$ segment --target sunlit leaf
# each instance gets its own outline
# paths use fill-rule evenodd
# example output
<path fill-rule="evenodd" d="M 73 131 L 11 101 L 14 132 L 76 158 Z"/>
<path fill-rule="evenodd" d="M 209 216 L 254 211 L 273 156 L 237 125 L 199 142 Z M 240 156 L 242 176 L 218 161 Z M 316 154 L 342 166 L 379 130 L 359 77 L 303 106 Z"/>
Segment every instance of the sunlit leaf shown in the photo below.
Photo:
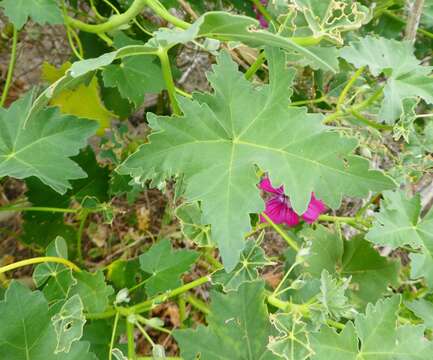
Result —
<path fill-rule="evenodd" d="M 40 24 L 59 24 L 63 23 L 63 17 L 60 9 L 56 1 L 57 0 L 2 0 L 0 3 L 0 7 L 4 8 L 4 13 L 15 26 L 17 29 L 21 29 L 30 17 L 34 21 Z"/>
<path fill-rule="evenodd" d="M 0 176 L 9 176 L 21 179 L 36 176 L 44 183 L 60 193 L 65 193 L 67 189 L 72 187 L 69 180 L 79 179 L 86 176 L 85 172 L 74 162 L 69 158 L 78 154 L 80 148 L 85 146 L 88 138 L 96 132 L 97 122 L 80 119 L 73 116 L 61 115 L 57 109 L 49 108 L 38 113 L 23 127 L 26 115 L 31 105 L 32 94 L 29 93 L 13 104 L 8 110 L 0 109 Z M 62 164 L 61 169 L 58 164 Z"/>
<path fill-rule="evenodd" d="M 214 292 L 211 296 L 211 311 L 207 319 L 208 327 L 201 325 L 194 330 L 174 330 L 174 337 L 179 344 L 183 360 L 195 360 L 197 355 L 206 360 L 235 359 L 255 360 L 259 359 L 266 360 L 275 359 L 274 355 L 267 349 L 268 337 L 272 332 L 264 301 L 264 282 L 259 282 L 243 283 L 236 292 L 231 292 L 226 295 Z"/>
<path fill-rule="evenodd" d="M 118 169 L 123 174 L 130 174 L 135 179 L 161 178 L 183 173 L 186 185 L 186 197 L 191 201 L 200 200 L 203 213 L 203 223 L 212 225 L 213 240 L 218 244 L 227 271 L 232 271 L 244 246 L 243 235 L 250 227 L 249 213 L 260 213 L 263 209 L 263 202 L 256 187 L 257 181 L 254 164 L 267 171 L 275 184 L 283 184 L 296 212 L 301 213 L 305 212 L 312 191 L 330 207 L 338 207 L 343 195 L 363 196 L 371 189 L 381 190 L 394 187 L 393 181 L 378 171 L 368 170 L 368 161 L 351 154 L 357 143 L 355 139 L 340 137 L 336 132 L 329 132 L 322 124 L 320 115 L 307 114 L 304 108 L 288 107 L 289 89 L 293 78 L 293 70 L 286 70 L 283 53 L 272 49 L 268 54 L 270 66 L 270 84 L 257 89 L 243 77 L 226 53 L 221 55 L 209 79 L 216 93 L 196 95 L 194 100 L 182 99 L 181 104 L 184 116 L 179 118 L 147 116 L 154 131 L 150 138 L 150 143 L 143 146 Z M 339 186 L 329 186 L 330 182 Z"/>
<path fill-rule="evenodd" d="M 199 255 L 194 251 L 188 250 L 181 250 L 173 251 L 169 239 L 165 239 L 160 241 L 139 257 L 141 269 L 152 276 L 146 281 L 146 292 L 151 296 L 157 293 L 162 292 L 178 287 L 182 284 L 180 277 L 184 272 L 188 271 Z"/>

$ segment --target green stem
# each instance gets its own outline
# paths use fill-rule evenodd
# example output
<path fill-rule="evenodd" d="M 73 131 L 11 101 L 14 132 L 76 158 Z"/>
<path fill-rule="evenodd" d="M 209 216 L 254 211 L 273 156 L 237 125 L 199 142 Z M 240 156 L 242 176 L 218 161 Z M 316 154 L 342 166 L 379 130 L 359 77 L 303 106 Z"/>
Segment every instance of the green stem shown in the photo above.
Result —
<path fill-rule="evenodd" d="M 139 313 L 150 310 L 159 304 L 171 298 L 175 297 L 188 291 L 194 288 L 202 285 L 210 281 L 211 279 L 210 275 L 206 275 L 195 280 L 180 287 L 170 291 L 164 294 L 159 295 L 141 303 L 133 306 L 128 309 L 132 313 Z"/>
<path fill-rule="evenodd" d="M 273 21 L 272 17 L 268 11 L 265 7 L 260 1 L 261 0 L 251 0 L 251 2 L 255 5 L 257 9 L 264 17 L 269 23 Z"/>
<path fill-rule="evenodd" d="M 211 275 L 206 275 L 195 280 L 189 283 L 183 285 L 166 293 L 156 296 L 150 299 L 143 302 L 130 307 L 119 307 L 106 310 L 105 312 L 92 314 L 93 313 L 86 314 L 86 319 L 103 319 L 113 317 L 118 310 L 122 316 L 127 316 L 131 314 L 136 314 L 150 310 L 154 307 L 163 302 L 171 298 L 175 297 L 188 291 L 194 288 L 202 285 L 206 283 L 211 281 Z"/>
<path fill-rule="evenodd" d="M 320 103 L 326 101 L 327 101 L 327 96 L 325 95 L 318 98 L 314 99 L 312 99 L 303 100 L 292 102 L 288 105 L 290 106 L 298 106 L 310 104 Z"/>
<path fill-rule="evenodd" d="M 334 113 L 329 115 L 324 118 L 322 122 L 323 124 L 327 124 L 332 122 L 341 117 L 343 117 L 349 114 L 353 111 L 357 112 L 369 106 L 373 103 L 383 95 L 383 89 L 382 87 L 378 89 L 371 95 L 371 96 L 362 102 L 358 104 L 352 106 L 345 110 L 339 110 Z"/>
<path fill-rule="evenodd" d="M 348 93 L 356 81 L 365 69 L 365 66 L 361 66 L 353 75 L 343 89 L 337 101 L 336 107 L 337 111 L 340 111 L 341 107 L 344 103 L 346 99 L 346 97 Z"/>
<path fill-rule="evenodd" d="M 355 217 L 344 217 L 325 215 L 320 215 L 318 219 L 319 221 L 336 222 L 345 223 L 349 225 L 353 225 L 355 226 L 362 225 L 368 227 L 372 226 L 371 225 L 368 221 Z"/>
<path fill-rule="evenodd" d="M 155 13 L 168 22 L 179 28 L 183 29 L 187 29 L 192 25 L 182 20 L 170 14 L 164 6 L 157 0 L 146 0 L 147 4 Z"/>
<path fill-rule="evenodd" d="M 276 232 L 286 241 L 289 246 L 293 248 L 297 253 L 300 249 L 297 243 L 290 237 L 276 224 L 264 213 L 261 214 Z"/>
<path fill-rule="evenodd" d="M 308 303 L 304 304 L 295 304 L 287 301 L 283 301 L 272 295 L 266 297 L 268 303 L 277 308 L 285 312 L 295 312 L 300 314 L 307 319 L 311 317 Z M 344 329 L 345 325 L 341 323 L 337 322 L 333 320 L 327 320 L 327 324 L 338 329 Z"/>
<path fill-rule="evenodd" d="M 118 322 L 120 314 L 121 313 L 117 312 L 116 313 L 114 320 L 113 328 L 111 338 L 109 352 L 109 356 L 108 360 L 112 360 L 112 351 L 114 347 L 114 345 L 116 334 Z"/>
<path fill-rule="evenodd" d="M 0 274 L 26 266 L 36 264 L 49 262 L 62 264 L 79 273 L 81 270 L 77 265 L 66 259 L 58 257 L 46 256 L 44 257 L 38 257 L 24 260 L 20 261 L 4 266 L 0 267 Z"/>
<path fill-rule="evenodd" d="M 4 207 L 0 207 L 0 212 L 13 212 L 11 211 L 18 212 L 26 211 L 35 212 L 47 212 L 68 213 L 78 213 L 79 209 L 56 208 L 50 207 L 26 207 L 6 206 L 2 206 Z"/>
<path fill-rule="evenodd" d="M 12 45 L 10 61 L 9 62 L 7 75 L 3 91 L 0 102 L 0 107 L 3 107 L 7 98 L 8 93 L 11 85 L 14 71 L 16 62 L 17 47 L 18 37 L 18 32 L 15 26 L 13 26 L 13 32 Z"/>
<path fill-rule="evenodd" d="M 198 310 L 207 315 L 210 313 L 210 310 L 207 304 L 203 301 L 191 294 L 189 294 L 186 299 L 187 302 L 189 303 Z"/>
<path fill-rule="evenodd" d="M 144 8 L 149 0 L 134 0 L 130 7 L 123 13 L 118 15 L 114 15 L 107 21 L 101 24 L 88 24 L 70 17 L 69 16 L 65 16 L 66 24 L 74 27 L 86 32 L 95 33 L 100 33 L 107 32 L 114 29 L 126 24 L 138 15 Z"/>
<path fill-rule="evenodd" d="M 353 109 L 350 113 L 358 120 L 364 124 L 370 127 L 374 128 L 378 130 L 392 131 L 394 126 L 383 124 L 378 123 L 367 118 L 358 112 L 354 110 Z"/>
<path fill-rule="evenodd" d="M 180 116 L 181 112 L 176 96 L 176 88 L 173 79 L 170 63 L 168 56 L 167 49 L 163 48 L 160 48 L 157 53 L 160 60 L 164 80 L 166 85 L 169 98 L 172 106 L 173 112 L 175 115 Z"/>
<path fill-rule="evenodd" d="M 266 60 L 266 56 L 264 51 L 262 51 L 251 66 L 248 69 L 245 73 L 245 75 L 244 75 L 247 80 L 250 80 L 253 76 L 264 63 Z"/>
<path fill-rule="evenodd" d="M 77 257 L 80 263 L 83 261 L 82 248 L 82 238 L 86 221 L 89 214 L 89 210 L 83 210 L 82 215 L 81 213 L 81 218 L 78 231 L 77 234 Z"/>
<path fill-rule="evenodd" d="M 134 329 L 134 324 L 129 321 L 127 317 L 125 318 L 126 324 L 127 337 L 128 349 L 128 360 L 135 360 L 136 356 L 135 351 Z"/>

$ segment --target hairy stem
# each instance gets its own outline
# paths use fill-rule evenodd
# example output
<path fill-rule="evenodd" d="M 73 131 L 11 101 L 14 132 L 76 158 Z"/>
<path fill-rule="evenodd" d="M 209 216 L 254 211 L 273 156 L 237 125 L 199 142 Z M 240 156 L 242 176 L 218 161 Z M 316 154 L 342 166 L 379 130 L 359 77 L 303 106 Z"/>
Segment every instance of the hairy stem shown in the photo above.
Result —
<path fill-rule="evenodd" d="M 15 26 L 13 28 L 13 34 L 12 43 L 11 54 L 9 62 L 7 75 L 4 87 L 0 101 L 0 107 L 3 107 L 7 98 L 8 93 L 11 85 L 14 71 L 16 62 L 17 47 L 18 37 L 18 32 Z"/>
<path fill-rule="evenodd" d="M 81 270 L 77 265 L 66 259 L 58 257 L 48 256 L 43 257 L 39 257 L 27 259 L 20 261 L 4 266 L 0 267 L 0 274 L 26 266 L 35 264 L 51 262 L 52 263 L 57 263 L 62 264 L 79 273 Z"/>
<path fill-rule="evenodd" d="M 364 70 L 366 66 L 362 66 L 356 71 L 347 83 L 343 89 L 337 101 L 336 108 L 339 112 L 346 99 L 348 93 L 356 81 L 360 76 Z"/>

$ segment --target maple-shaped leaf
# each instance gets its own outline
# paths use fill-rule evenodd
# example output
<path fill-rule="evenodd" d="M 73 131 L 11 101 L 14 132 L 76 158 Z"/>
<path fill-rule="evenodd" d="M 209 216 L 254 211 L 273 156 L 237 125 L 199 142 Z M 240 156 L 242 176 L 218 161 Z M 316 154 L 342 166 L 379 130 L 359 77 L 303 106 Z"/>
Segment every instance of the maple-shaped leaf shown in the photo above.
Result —
<path fill-rule="evenodd" d="M 86 321 L 83 312 L 83 304 L 79 295 L 75 295 L 66 300 L 60 309 L 60 311 L 52 317 L 52 323 L 56 332 L 57 342 L 55 352 L 69 352 L 73 343 L 81 339 L 83 332 L 83 328 Z"/>
<path fill-rule="evenodd" d="M 433 213 L 423 219 L 420 218 L 421 210 L 421 201 L 419 193 L 409 199 L 402 190 L 394 192 L 384 192 L 379 213 L 375 213 L 375 219 L 372 227 L 366 235 L 366 239 L 378 245 L 386 245 L 395 248 L 405 245 L 422 246 L 425 240 L 427 245 L 431 242 L 433 244 L 432 232 L 433 228 Z"/>
<path fill-rule="evenodd" d="M 202 212 L 197 202 L 193 203 L 187 203 L 183 204 L 177 208 L 175 213 L 177 218 L 181 221 L 181 228 L 182 232 L 186 238 L 194 242 L 199 246 L 214 246 L 212 241 L 211 236 L 210 226 L 203 223 L 202 218 Z"/>
<path fill-rule="evenodd" d="M 323 271 L 327 271 L 332 275 L 350 279 L 350 285 L 348 292 L 354 303 L 361 306 L 365 306 L 369 302 L 376 301 L 383 295 L 389 285 L 397 285 L 399 269 L 399 263 L 382 256 L 375 250 L 371 243 L 367 241 L 360 236 L 356 236 L 348 241 L 344 241 L 339 235 L 320 225 L 318 225 L 315 229 L 309 228 L 302 231 L 301 235 L 307 242 L 308 253 L 304 258 L 304 271 L 316 278 L 320 278 Z"/>
<path fill-rule="evenodd" d="M 368 66 L 372 75 L 377 76 L 382 73 L 386 75 L 388 79 L 384 91 L 384 100 L 379 115 L 385 121 L 391 123 L 401 116 L 403 109 L 403 99 L 411 97 L 420 97 L 428 103 L 433 103 L 433 79 L 430 75 L 431 71 L 431 67 L 420 65 L 420 61 L 415 56 L 413 46 L 408 42 L 404 42 L 383 38 L 376 38 L 371 36 L 367 36 L 343 48 L 340 53 L 340 56 L 357 67 Z"/>
<path fill-rule="evenodd" d="M 272 333 L 271 326 L 269 321 L 265 303 L 264 283 L 260 281 L 242 284 L 237 291 L 224 294 L 215 292 L 211 293 L 211 311 L 207 319 L 208 326 L 199 325 L 196 330 L 174 330 L 173 335 L 180 347 L 182 358 L 186 360 L 195 360 L 199 354 L 201 359 L 212 360 L 228 359 L 263 360 L 277 359 L 268 349 L 267 351 L 268 338 Z"/>
<path fill-rule="evenodd" d="M 68 294 L 71 298 L 75 293 L 79 295 L 84 305 L 85 310 L 90 313 L 95 313 L 104 311 L 109 303 L 109 297 L 114 294 L 114 289 L 110 286 L 106 284 L 102 270 L 94 273 L 90 273 L 85 271 L 81 271 L 74 274 L 77 283 L 71 288 Z"/>
<path fill-rule="evenodd" d="M 140 266 L 143 271 L 151 275 L 149 279 L 146 282 L 146 291 L 149 296 L 155 295 L 157 293 L 166 291 L 180 286 L 182 282 L 180 278 L 183 273 L 188 271 L 199 255 L 195 251 L 187 250 L 182 250 L 172 251 L 171 245 L 169 239 L 163 239 L 153 246 L 145 253 L 139 256 Z"/>
<path fill-rule="evenodd" d="M 35 114 L 24 127 L 26 115 L 31 105 L 32 95 L 29 93 L 12 104 L 7 110 L 0 108 L 0 177 L 9 176 L 21 179 L 36 176 L 44 183 L 60 193 L 65 193 L 67 189 L 71 187 L 70 180 L 86 177 L 85 173 L 70 157 L 78 154 L 80 148 L 85 146 L 88 138 L 95 133 L 98 126 L 96 122 L 77 118 L 73 116 L 61 115 L 57 109 L 49 108 Z"/>
<path fill-rule="evenodd" d="M 265 236 L 263 231 L 259 236 L 257 240 L 251 239 L 246 242 L 245 249 L 242 251 L 238 265 L 232 271 L 228 273 L 223 269 L 217 271 L 212 277 L 212 281 L 213 283 L 222 285 L 225 292 L 230 291 L 237 290 L 242 283 L 256 281 L 259 277 L 259 269 L 269 265 L 275 264 L 267 258 L 264 251 L 260 246 L 260 244 Z"/>
<path fill-rule="evenodd" d="M 311 350 L 309 341 L 307 324 L 301 320 L 288 313 L 278 313 L 270 315 L 270 321 L 280 334 L 270 337 L 268 347 L 273 353 L 286 360 L 305 360 L 310 358 Z"/>
<path fill-rule="evenodd" d="M 6 292 L 5 299 L 0 302 L 0 321 L 4 325 L 0 327 L 0 358 L 11 360 L 97 360 L 96 356 L 88 351 L 90 345 L 86 342 L 73 342 L 70 348 L 69 352 L 55 352 L 58 346 L 56 332 L 48 312 L 48 303 L 40 291 L 32 291 L 18 282 L 13 281 L 9 286 Z"/>
<path fill-rule="evenodd" d="M 119 91 L 122 97 L 128 99 L 137 106 L 143 103 L 145 93 L 158 93 L 165 88 L 163 77 L 160 65 L 155 62 L 155 57 L 143 55 L 141 56 L 136 56 L 123 59 L 120 64 L 111 64 L 105 67 L 102 73 L 104 85 L 108 87 L 116 87 Z"/>
<path fill-rule="evenodd" d="M 411 278 L 425 277 L 430 287 L 433 287 L 433 210 L 431 210 L 421 219 L 421 204 L 420 193 L 411 198 L 407 198 L 403 191 L 398 192 L 384 192 L 380 211 L 375 216 L 375 220 L 372 227 L 365 237 L 370 241 L 379 245 L 386 245 L 394 248 L 405 245 L 409 245 L 413 247 L 421 249 L 421 253 L 416 253 L 410 254 L 411 264 Z"/>
<path fill-rule="evenodd" d="M 312 360 L 325 360 L 334 359 L 355 360 L 359 359 L 372 360 L 429 360 L 433 351 L 433 342 L 427 341 L 424 336 L 424 327 L 408 325 L 397 327 L 397 313 L 399 309 L 400 297 L 394 297 L 378 301 L 375 305 L 368 304 L 365 315 L 361 314 L 356 317 L 354 325 L 350 320 L 339 335 L 332 329 L 324 325 L 319 332 L 310 334 L 311 347 L 315 354 L 312 356 Z"/>
<path fill-rule="evenodd" d="M 71 269 L 61 264 L 48 262 L 46 263 L 40 264 L 35 267 L 32 277 L 37 287 L 41 288 L 43 286 L 42 290 L 51 307 L 54 302 L 63 301 L 68 297 L 69 290 L 76 282 L 72 274 Z M 67 259 L 68 257 L 67 245 L 65 239 L 58 237 L 48 245 L 45 256 L 59 257 Z"/>
<path fill-rule="evenodd" d="M 18 30 L 26 23 L 29 17 L 34 21 L 40 24 L 59 24 L 63 23 L 63 17 L 56 0 L 3 0 L 0 2 L 0 6 L 4 9 L 5 14 Z"/>
<path fill-rule="evenodd" d="M 83 118 L 97 121 L 100 126 L 98 132 L 99 136 L 104 134 L 104 129 L 109 127 L 112 119 L 116 117 L 114 114 L 107 110 L 101 99 L 100 90 L 97 77 L 93 76 L 88 82 L 79 84 L 74 87 L 66 88 L 59 92 L 51 98 L 49 104 L 53 106 L 58 106 L 62 113 L 73 115 Z M 58 69 L 48 63 L 44 63 L 42 67 L 42 78 L 51 84 L 55 83 L 62 78 L 70 67 L 72 63 L 66 62 Z"/>
<path fill-rule="evenodd" d="M 394 182 L 379 171 L 368 170 L 368 160 L 350 154 L 357 145 L 356 139 L 342 137 L 321 124 L 322 115 L 308 114 L 305 108 L 289 107 L 290 87 L 294 73 L 285 67 L 284 53 L 272 48 L 268 53 L 270 72 L 270 84 L 257 88 L 245 79 L 227 53 L 223 53 L 208 78 L 215 91 L 214 94 L 196 94 L 193 100 L 182 98 L 180 102 L 184 114 L 181 118 L 158 117 L 152 114 L 147 117 L 154 131 L 150 138 L 150 143 L 143 146 L 120 166 L 119 171 L 123 174 L 130 174 L 134 179 L 144 181 L 150 178 L 183 174 L 186 185 L 185 195 L 189 201 L 200 200 L 203 213 L 203 223 L 211 225 L 213 240 L 218 244 L 226 270 L 232 271 L 244 246 L 243 236 L 250 228 L 249 213 L 260 213 L 263 209 L 263 203 L 256 185 L 258 181 L 255 171 L 255 165 L 268 172 L 274 183 L 278 185 L 283 184 L 293 207 L 298 214 L 306 210 L 312 191 L 331 208 L 338 207 L 343 195 L 362 196 L 371 190 L 377 191 L 394 187 Z"/>
<path fill-rule="evenodd" d="M 347 278 L 340 281 L 332 277 L 327 270 L 323 270 L 321 276 L 320 292 L 317 297 L 324 310 L 324 315 L 326 315 L 338 319 L 342 317 L 350 318 L 354 314 L 352 306 L 349 304 L 346 292 L 349 286 L 350 278 Z"/>

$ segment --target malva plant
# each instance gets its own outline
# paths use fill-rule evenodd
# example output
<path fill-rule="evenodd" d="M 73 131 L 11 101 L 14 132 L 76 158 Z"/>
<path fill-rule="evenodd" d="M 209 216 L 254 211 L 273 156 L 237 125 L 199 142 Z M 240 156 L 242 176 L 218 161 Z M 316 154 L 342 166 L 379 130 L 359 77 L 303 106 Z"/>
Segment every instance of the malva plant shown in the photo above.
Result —
<path fill-rule="evenodd" d="M 433 3 L 429 0 L 268 0 L 230 1 L 164 0 L 1 0 L 3 50 L 11 49 L 0 102 L 0 232 L 5 246 L 0 258 L 0 359 L 29 360 L 199 359 L 206 360 L 417 360 L 433 358 L 433 214 L 432 206 L 433 98 L 432 50 L 433 40 Z M 12 98 L 23 33 L 32 26 L 47 32 L 53 24 L 63 29 L 72 56 L 60 66 L 41 65 L 41 84 Z M 184 81 L 197 66 L 198 53 L 207 57 L 206 92 Z M 187 69 L 181 64 L 193 48 L 194 54 Z"/>

